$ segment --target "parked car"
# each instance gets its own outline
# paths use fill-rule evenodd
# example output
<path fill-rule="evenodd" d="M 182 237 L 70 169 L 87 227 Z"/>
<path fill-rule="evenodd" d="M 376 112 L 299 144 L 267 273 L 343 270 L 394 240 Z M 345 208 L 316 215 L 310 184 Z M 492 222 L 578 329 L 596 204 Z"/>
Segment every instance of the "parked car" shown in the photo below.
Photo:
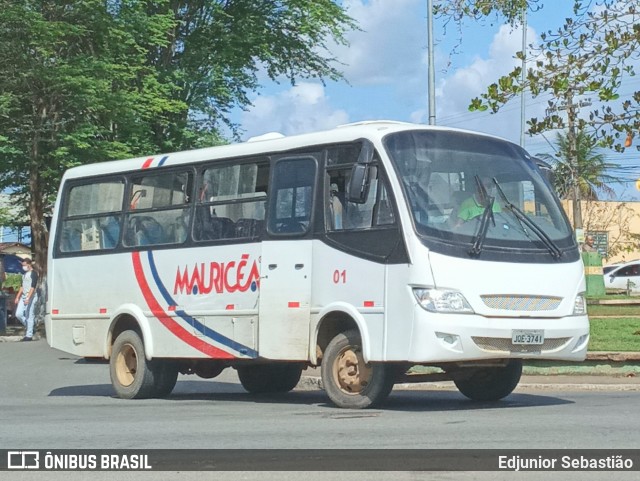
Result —
<path fill-rule="evenodd" d="M 607 274 L 616 269 L 624 264 L 625 263 L 614 263 L 616 264 L 606 265 L 608 266 L 603 266 L 603 274 Z"/>
<path fill-rule="evenodd" d="M 637 260 L 614 266 L 606 266 L 603 268 L 605 288 L 610 289 L 619 289 L 626 290 L 628 289 L 632 292 L 640 292 L 640 260 Z M 604 270 L 608 267 L 614 267 L 611 269 Z"/>

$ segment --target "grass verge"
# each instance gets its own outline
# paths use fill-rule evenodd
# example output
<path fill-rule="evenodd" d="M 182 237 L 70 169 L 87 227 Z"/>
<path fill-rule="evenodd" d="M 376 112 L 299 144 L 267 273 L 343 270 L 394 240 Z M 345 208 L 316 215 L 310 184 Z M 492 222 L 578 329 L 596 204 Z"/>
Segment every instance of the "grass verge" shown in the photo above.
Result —
<path fill-rule="evenodd" d="M 590 318 L 590 340 L 588 348 L 589 351 L 623 351 L 640 352 L 640 317 L 634 318 Z"/>
<path fill-rule="evenodd" d="M 640 316 L 640 305 L 595 305 L 590 304 L 587 308 L 588 316 Z"/>

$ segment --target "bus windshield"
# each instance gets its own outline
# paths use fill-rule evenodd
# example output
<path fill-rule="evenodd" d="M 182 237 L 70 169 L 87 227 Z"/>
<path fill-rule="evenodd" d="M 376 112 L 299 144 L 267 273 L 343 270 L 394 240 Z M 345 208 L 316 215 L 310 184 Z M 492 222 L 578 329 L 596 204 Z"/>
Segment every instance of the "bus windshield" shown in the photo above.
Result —
<path fill-rule="evenodd" d="M 572 234 L 565 215 L 547 180 L 538 169 L 533 159 L 520 147 L 503 140 L 468 133 L 435 130 L 431 131 L 413 131 L 390 134 L 384 138 L 385 147 L 399 176 L 411 213 L 416 231 L 430 247 L 447 244 L 449 248 L 458 246 L 460 255 L 478 255 L 484 250 L 544 250 L 556 257 L 560 257 L 562 248 L 573 247 Z"/>

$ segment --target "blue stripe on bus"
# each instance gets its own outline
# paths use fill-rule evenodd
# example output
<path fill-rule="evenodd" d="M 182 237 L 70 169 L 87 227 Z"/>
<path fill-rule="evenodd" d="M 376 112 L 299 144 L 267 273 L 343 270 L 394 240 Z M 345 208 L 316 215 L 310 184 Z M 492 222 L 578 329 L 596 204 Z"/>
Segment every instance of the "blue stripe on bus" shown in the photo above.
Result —
<path fill-rule="evenodd" d="M 168 158 L 168 156 L 164 156 L 163 159 L 162 157 L 158 164 L 158 167 L 162 166 Z"/>
<path fill-rule="evenodd" d="M 227 337 L 209 328 L 189 315 L 185 311 L 179 310 L 175 310 L 176 314 L 184 320 L 191 324 L 195 329 L 207 337 L 223 345 L 243 354 L 253 358 L 258 357 L 258 352 Z M 171 296 L 162 282 L 159 276 L 154 260 L 151 249 L 148 252 L 148 259 L 153 278 L 159 290 L 167 305 L 176 305 L 175 301 Z"/>

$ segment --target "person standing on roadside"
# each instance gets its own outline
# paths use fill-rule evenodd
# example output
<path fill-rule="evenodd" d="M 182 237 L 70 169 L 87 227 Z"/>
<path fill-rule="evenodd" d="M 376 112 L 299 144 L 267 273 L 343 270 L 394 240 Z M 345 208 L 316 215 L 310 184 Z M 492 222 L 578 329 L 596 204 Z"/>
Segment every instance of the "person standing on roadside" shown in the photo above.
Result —
<path fill-rule="evenodd" d="M 6 327 L 7 322 L 6 315 L 7 311 L 6 306 L 6 300 L 3 296 L 2 288 L 4 283 L 6 280 L 6 272 L 4 266 L 4 256 L 0 255 L 0 329 Z"/>
<path fill-rule="evenodd" d="M 22 341 L 32 341 L 33 339 L 35 324 L 35 306 L 37 298 L 37 294 L 36 290 L 38 279 L 38 274 L 33 268 L 31 259 L 26 258 L 22 260 L 22 268 L 24 272 L 23 277 L 22 284 L 15 298 L 16 309 L 15 314 L 16 318 L 26 327 L 26 331 Z"/>
<path fill-rule="evenodd" d="M 4 261 L 3 256 L 0 256 L 0 291 L 6 279 L 6 274 L 4 266 Z"/>
<path fill-rule="evenodd" d="M 591 235 L 587 235 L 585 239 L 585 241 L 582 248 L 583 252 L 598 252 L 594 245 L 595 240 L 593 236 Z"/>

